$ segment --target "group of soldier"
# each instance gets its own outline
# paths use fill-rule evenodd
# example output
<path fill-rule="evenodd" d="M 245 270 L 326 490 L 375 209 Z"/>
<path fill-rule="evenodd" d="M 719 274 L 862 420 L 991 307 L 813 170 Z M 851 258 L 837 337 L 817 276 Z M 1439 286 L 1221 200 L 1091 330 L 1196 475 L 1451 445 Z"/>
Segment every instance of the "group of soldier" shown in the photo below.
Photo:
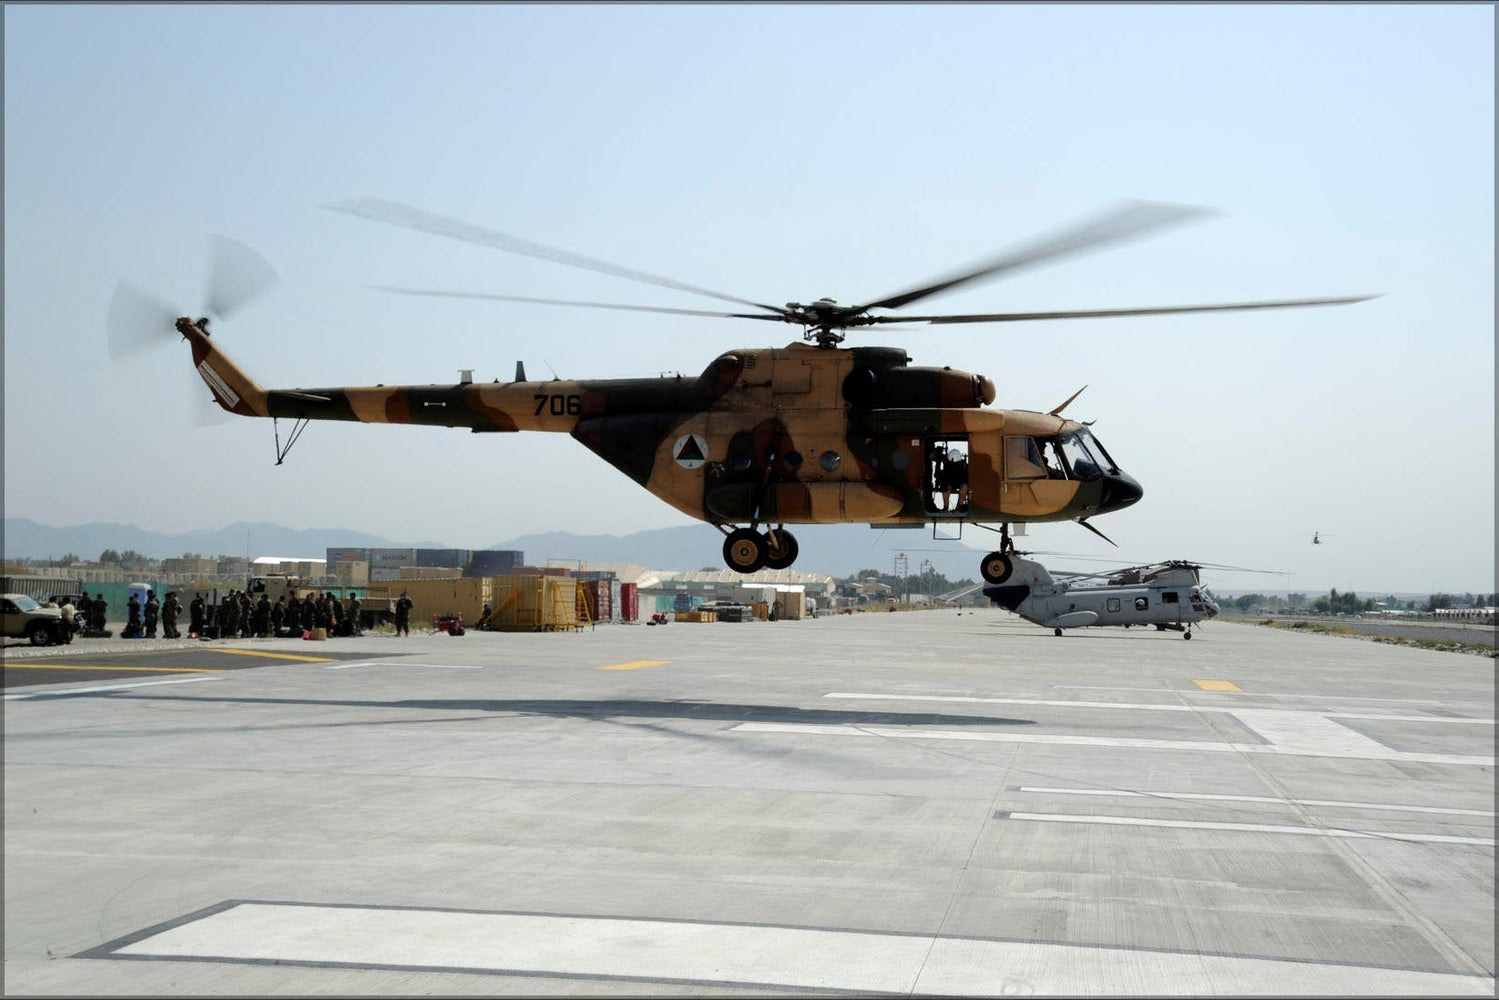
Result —
<path fill-rule="evenodd" d="M 280 596 L 273 604 L 262 590 L 254 599 L 248 591 L 233 590 L 211 607 L 198 592 L 188 606 L 190 638 L 206 637 L 210 626 L 218 638 L 300 637 L 316 628 L 325 629 L 328 635 L 356 636 L 362 634 L 361 602 L 352 590 L 346 603 L 333 590 L 300 598 L 294 593 Z M 176 591 L 168 591 L 163 602 L 158 600 L 154 590 L 147 590 L 144 603 L 132 591 L 127 603 L 124 638 L 156 638 L 159 622 L 165 639 L 183 638 L 176 624 L 183 608 Z M 64 611 L 75 631 L 82 629 L 102 633 L 106 624 L 107 603 L 101 593 L 90 599 L 86 592 L 79 598 L 75 616 L 71 605 Z M 404 591 L 394 605 L 396 635 L 409 635 L 409 616 L 413 603 Z"/>
<path fill-rule="evenodd" d="M 211 607 L 198 592 L 189 605 L 189 636 L 204 637 L 211 625 L 218 638 L 235 638 L 301 636 L 315 628 L 325 629 L 329 635 L 358 635 L 362 633 L 360 600 L 352 591 L 346 604 L 332 591 L 300 598 L 294 594 L 280 596 L 273 604 L 263 591 L 255 599 L 246 591 L 233 590 Z M 159 620 L 165 638 L 183 638 L 176 622 L 183 608 L 175 591 L 168 592 L 164 602 L 159 602 L 153 590 L 148 590 L 144 603 L 132 592 L 127 603 L 127 623 L 122 638 L 155 638 Z M 77 609 L 90 628 L 102 630 L 107 604 L 100 593 L 90 602 L 85 594 Z"/>
<path fill-rule="evenodd" d="M 219 638 L 233 638 L 301 636 L 319 627 L 331 635 L 358 635 L 362 633 L 361 606 L 357 595 L 351 592 L 347 604 L 332 590 L 300 598 L 295 594 L 279 596 L 273 604 L 263 591 L 255 598 L 245 591 L 232 591 L 213 608 L 213 624 Z M 198 594 L 190 608 L 190 631 L 202 636 L 208 623 L 208 608 Z"/>

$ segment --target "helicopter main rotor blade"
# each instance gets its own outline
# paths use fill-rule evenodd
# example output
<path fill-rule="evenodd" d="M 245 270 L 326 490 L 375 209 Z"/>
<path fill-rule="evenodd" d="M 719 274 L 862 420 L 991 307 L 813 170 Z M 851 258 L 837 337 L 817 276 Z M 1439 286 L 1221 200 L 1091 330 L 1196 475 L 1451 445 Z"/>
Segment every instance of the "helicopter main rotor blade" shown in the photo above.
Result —
<path fill-rule="evenodd" d="M 741 318 L 789 322 L 785 316 L 771 314 L 751 314 L 627 304 L 605 303 L 587 301 L 554 299 L 475 292 L 419 289 L 395 286 L 371 286 L 379 290 L 399 294 L 432 297 L 446 297 L 506 301 L 631 311 L 723 318 Z"/>
<path fill-rule="evenodd" d="M 934 325 L 950 324 L 1134 316 L 1233 311 L 1351 304 L 1378 298 L 1378 294 L 1345 297 L 1186 306 L 1012 313 L 918 316 L 868 317 L 871 324 L 922 322 Z"/>
<path fill-rule="evenodd" d="M 785 314 L 785 309 L 744 299 L 566 251 L 483 227 L 380 198 L 367 197 L 328 205 L 329 209 L 370 220 L 558 263 L 765 310 L 779 317 Z"/>
<path fill-rule="evenodd" d="M 1143 236 L 1151 231 L 1181 223 L 1214 212 L 1204 207 L 1150 202 L 1130 202 L 1077 226 L 984 261 L 971 268 L 924 286 L 856 307 L 851 311 L 858 312 L 873 308 L 897 308 L 962 285 L 1091 248 Z"/>
<path fill-rule="evenodd" d="M 275 270 L 266 260 L 245 244 L 221 235 L 211 237 L 209 273 L 205 307 L 208 314 L 219 319 L 226 319 L 274 286 L 279 279 Z"/>
<path fill-rule="evenodd" d="M 1188 560 L 1194 565 L 1199 567 L 1226 571 L 1245 572 L 1270 575 L 1290 576 L 1290 572 L 1257 569 L 1219 564 L 1196 562 Z"/>

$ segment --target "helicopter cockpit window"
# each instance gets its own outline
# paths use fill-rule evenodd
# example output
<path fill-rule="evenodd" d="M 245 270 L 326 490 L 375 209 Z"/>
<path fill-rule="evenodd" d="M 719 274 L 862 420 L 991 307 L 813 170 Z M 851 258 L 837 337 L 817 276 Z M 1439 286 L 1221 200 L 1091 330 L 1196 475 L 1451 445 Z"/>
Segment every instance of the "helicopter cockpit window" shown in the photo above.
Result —
<path fill-rule="evenodd" d="M 1047 472 L 1038 442 L 1033 437 L 1005 437 L 1005 478 L 1013 480 L 1047 479 Z"/>
<path fill-rule="evenodd" d="M 1117 468 L 1107 454 L 1086 429 L 1081 429 L 1061 438 L 1060 443 L 1068 464 L 1076 478 L 1084 480 L 1096 479 L 1106 474 L 1117 473 Z"/>

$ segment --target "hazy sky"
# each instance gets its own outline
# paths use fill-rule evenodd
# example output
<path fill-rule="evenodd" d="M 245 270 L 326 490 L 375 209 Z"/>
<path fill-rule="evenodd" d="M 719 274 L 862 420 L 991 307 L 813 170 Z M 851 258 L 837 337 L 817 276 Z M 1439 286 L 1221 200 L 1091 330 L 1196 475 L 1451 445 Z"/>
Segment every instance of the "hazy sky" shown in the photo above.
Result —
<path fill-rule="evenodd" d="M 1297 589 L 1494 589 L 1494 11 L 1492 6 L 336 6 L 5 6 L 5 514 L 60 525 L 107 519 L 172 532 L 261 519 L 301 528 L 338 526 L 471 548 L 544 529 L 617 534 L 689 522 L 565 435 L 484 435 L 434 428 L 316 423 L 277 468 L 270 421 L 193 422 L 205 392 L 179 339 L 134 362 L 110 362 L 103 323 L 117 281 L 133 281 L 198 314 L 209 235 L 222 232 L 254 246 L 282 275 L 276 291 L 214 330 L 222 346 L 267 388 L 427 383 L 510 378 L 519 358 L 532 376 L 618 377 L 699 371 L 723 349 L 792 341 L 793 328 L 727 320 L 392 296 L 369 288 L 380 283 L 712 309 L 715 301 L 348 218 L 322 206 L 377 195 L 759 302 L 884 297 L 1131 197 L 1212 206 L 1223 214 L 1127 246 L 1100 251 L 922 302 L 934 313 L 1100 308 L 1383 293 L 1363 305 L 1275 312 L 932 328 L 855 337 L 907 348 L 916 361 L 989 374 L 1005 407 L 1047 410 L 1087 383 L 1072 409 L 1146 489 L 1140 504 L 1098 520 L 1126 553 L 1282 569 Z M 1110 555 L 1105 543 L 1068 524 L 1032 526 L 1031 547 Z"/>

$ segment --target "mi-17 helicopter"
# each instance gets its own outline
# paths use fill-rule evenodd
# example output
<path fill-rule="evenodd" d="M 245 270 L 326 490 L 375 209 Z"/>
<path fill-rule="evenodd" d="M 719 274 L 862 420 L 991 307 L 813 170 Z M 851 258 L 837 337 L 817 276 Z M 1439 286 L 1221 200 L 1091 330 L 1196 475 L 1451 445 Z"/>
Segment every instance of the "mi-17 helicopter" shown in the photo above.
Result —
<path fill-rule="evenodd" d="M 1221 609 L 1211 592 L 1201 585 L 1199 572 L 1205 565 L 1178 560 L 1124 568 L 1105 573 L 1052 573 L 1039 563 L 1016 555 L 1013 559 L 1013 573 L 1003 584 L 986 586 L 982 592 L 993 603 L 1061 636 L 1065 629 L 1093 626 L 1154 626 L 1158 630 L 1182 631 L 1184 639 L 1191 639 L 1193 625 L 1217 616 Z M 1101 579 L 1102 584 L 1084 585 L 1080 580 Z"/>
<path fill-rule="evenodd" d="M 1180 223 L 1205 209 L 1136 202 L 1061 233 L 904 292 L 846 307 L 829 298 L 778 306 L 732 296 L 563 251 L 397 203 L 369 198 L 328 206 L 345 214 L 735 303 L 740 311 L 718 311 L 395 288 L 386 291 L 779 322 L 802 327 L 804 343 L 732 350 L 713 359 L 697 378 L 527 381 L 519 363 L 514 382 L 266 390 L 247 374 L 210 337 L 208 319 L 177 318 L 172 325 L 189 343 L 194 365 L 220 407 L 234 414 L 294 421 L 285 449 L 277 432 L 277 464 L 312 419 L 463 427 L 477 433 L 548 431 L 568 434 L 673 507 L 720 529 L 726 565 L 742 573 L 793 565 L 799 544 L 787 525 L 845 523 L 897 526 L 949 523 L 999 526 L 1000 546 L 981 561 L 981 575 L 994 584 L 1013 573 L 1011 523 L 1073 520 L 1102 536 L 1088 519 L 1134 504 L 1142 487 L 1119 466 L 1086 425 L 1060 416 L 1077 393 L 1048 412 L 986 408 L 997 396 L 990 378 L 947 367 L 916 367 L 900 347 L 839 347 L 848 331 L 889 323 L 954 324 L 1240 310 L 1352 303 L 1371 296 L 1211 305 L 966 315 L 898 315 L 894 311 L 964 285 Z M 268 264 L 213 265 L 209 312 L 219 320 L 269 285 Z M 141 339 L 128 318 L 165 309 L 123 284 L 110 308 L 110 350 Z"/>

